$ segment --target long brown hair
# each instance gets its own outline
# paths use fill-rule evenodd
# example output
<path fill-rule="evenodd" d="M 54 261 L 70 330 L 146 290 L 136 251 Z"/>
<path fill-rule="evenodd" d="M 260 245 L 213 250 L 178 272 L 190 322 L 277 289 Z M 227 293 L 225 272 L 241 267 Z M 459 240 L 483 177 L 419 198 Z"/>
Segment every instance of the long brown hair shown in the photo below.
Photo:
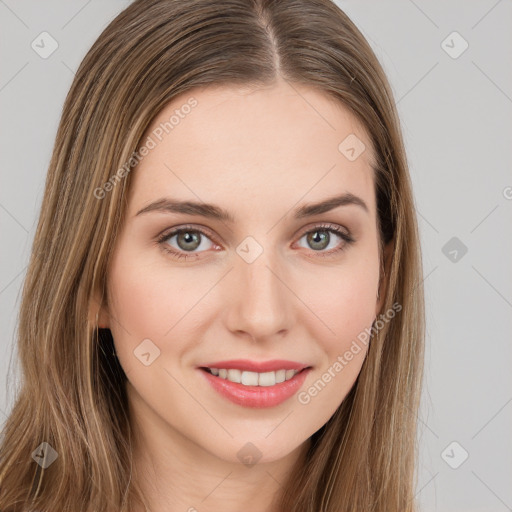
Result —
<path fill-rule="evenodd" d="M 133 438 L 125 390 L 125 374 L 113 354 L 110 332 L 98 329 L 90 313 L 92 297 L 98 289 L 104 296 L 108 263 L 125 210 L 131 174 L 125 165 L 140 145 L 146 130 L 159 111 L 178 94 L 193 94 L 194 88 L 218 85 L 269 85 L 279 76 L 292 84 L 305 84 L 339 101 L 363 123 L 375 151 L 374 178 L 381 246 L 393 245 L 382 312 L 399 303 L 402 311 L 372 335 L 368 353 L 356 383 L 331 419 L 313 437 L 306 464 L 297 465 L 282 489 L 282 512 L 410 512 L 415 510 L 414 495 L 417 452 L 416 425 L 423 369 L 424 313 L 421 255 L 413 197 L 399 121 L 389 83 L 369 44 L 345 14 L 330 0 L 136 0 L 108 25 L 82 61 L 65 102 L 50 165 L 30 262 L 24 285 L 17 332 L 21 385 L 3 430 L 0 451 L 0 511 L 9 512 L 24 510 L 84 512 L 128 511 L 141 496 L 132 474 L 131 443 Z M 58 455 L 51 465 L 35 462 L 43 456 L 48 461 Z"/>

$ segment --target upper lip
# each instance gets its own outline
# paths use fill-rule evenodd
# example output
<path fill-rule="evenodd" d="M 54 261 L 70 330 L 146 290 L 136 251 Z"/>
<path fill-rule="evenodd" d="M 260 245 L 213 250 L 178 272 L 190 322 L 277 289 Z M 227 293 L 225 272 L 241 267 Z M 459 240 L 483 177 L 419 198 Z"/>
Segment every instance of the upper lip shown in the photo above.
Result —
<path fill-rule="evenodd" d="M 244 371 L 250 371 L 260 373 L 275 371 L 283 369 L 288 370 L 295 370 L 300 371 L 309 367 L 309 365 L 297 362 L 286 360 L 278 360 L 260 361 L 262 362 L 241 359 L 237 360 L 219 361 L 200 365 L 200 368 L 209 367 L 207 368 L 228 369 L 238 369 Z"/>

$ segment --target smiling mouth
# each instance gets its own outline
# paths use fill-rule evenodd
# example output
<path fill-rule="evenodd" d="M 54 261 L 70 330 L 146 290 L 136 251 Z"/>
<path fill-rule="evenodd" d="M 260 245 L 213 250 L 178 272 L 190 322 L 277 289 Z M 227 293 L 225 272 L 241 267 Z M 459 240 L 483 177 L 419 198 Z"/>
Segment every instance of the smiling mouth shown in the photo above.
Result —
<path fill-rule="evenodd" d="M 307 367 L 300 370 L 291 370 L 280 369 L 275 371 L 263 372 L 256 372 L 237 369 L 228 369 L 204 367 L 200 367 L 200 369 L 220 379 L 222 379 L 245 386 L 258 387 L 268 387 L 277 385 L 291 380 L 298 374 L 312 367 Z"/>

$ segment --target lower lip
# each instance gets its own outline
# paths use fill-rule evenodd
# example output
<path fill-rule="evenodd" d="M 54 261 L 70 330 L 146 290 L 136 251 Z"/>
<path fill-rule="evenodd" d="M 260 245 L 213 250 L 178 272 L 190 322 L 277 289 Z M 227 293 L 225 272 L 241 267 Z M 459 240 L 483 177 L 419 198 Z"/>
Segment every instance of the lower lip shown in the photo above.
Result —
<path fill-rule="evenodd" d="M 307 368 L 298 373 L 290 380 L 271 386 L 247 386 L 218 377 L 204 370 L 200 369 L 199 370 L 217 392 L 234 403 L 245 407 L 256 408 L 264 408 L 277 406 L 291 397 L 299 390 L 303 383 L 311 368 Z"/>

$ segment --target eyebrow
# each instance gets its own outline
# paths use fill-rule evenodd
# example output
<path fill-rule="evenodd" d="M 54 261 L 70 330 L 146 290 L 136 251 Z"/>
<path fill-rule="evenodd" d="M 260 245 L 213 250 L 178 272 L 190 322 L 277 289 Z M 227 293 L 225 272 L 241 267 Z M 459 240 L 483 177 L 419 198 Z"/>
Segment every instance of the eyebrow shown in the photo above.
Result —
<path fill-rule="evenodd" d="M 179 213 L 200 216 L 230 223 L 234 223 L 235 219 L 228 211 L 216 205 L 191 201 L 181 201 L 169 198 L 162 198 L 152 203 L 138 211 L 136 216 L 151 212 L 170 213 Z M 293 214 L 296 219 L 300 219 L 324 213 L 343 206 L 354 205 L 359 206 L 369 214 L 369 209 L 363 199 L 351 193 L 344 193 L 344 194 L 332 197 L 317 203 L 307 204 L 300 207 L 294 210 Z"/>

